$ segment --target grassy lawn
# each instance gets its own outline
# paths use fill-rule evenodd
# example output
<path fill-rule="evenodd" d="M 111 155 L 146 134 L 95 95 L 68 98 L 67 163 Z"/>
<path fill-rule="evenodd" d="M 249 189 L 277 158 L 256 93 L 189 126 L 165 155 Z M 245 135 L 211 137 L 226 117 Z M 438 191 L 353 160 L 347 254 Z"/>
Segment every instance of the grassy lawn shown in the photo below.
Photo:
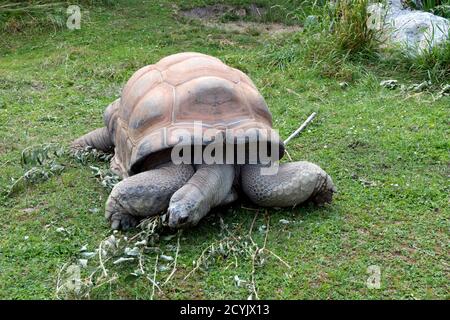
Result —
<path fill-rule="evenodd" d="M 239 202 L 228 208 L 216 210 L 195 228 L 184 231 L 180 236 L 158 242 L 160 254 L 175 257 L 175 248 L 179 248 L 176 272 L 166 284 L 162 285 L 170 273 L 172 264 L 159 259 L 156 277 L 162 290 L 154 290 L 152 282 L 157 254 L 149 253 L 144 256 L 146 276 L 131 276 L 137 264 L 108 265 L 108 272 L 117 276 L 116 280 L 91 290 L 89 298 L 108 299 L 181 299 L 245 299 L 252 293 L 247 285 L 253 276 L 259 299 L 449 299 L 449 215 L 448 204 L 449 96 L 434 101 L 430 93 L 413 95 L 379 87 L 380 80 L 395 79 L 406 85 L 422 81 L 392 66 L 350 61 L 338 66 L 324 62 L 313 64 L 301 50 L 312 36 L 302 33 L 276 36 L 257 31 L 241 33 L 180 18 L 169 1 L 124 1 L 113 7 L 90 7 L 83 12 L 81 29 L 0 35 L 0 192 L 0 299 L 54 299 L 58 274 L 63 265 L 80 257 L 79 250 L 84 245 L 93 250 L 111 231 L 103 216 L 104 205 L 109 193 L 97 181 L 88 165 L 82 166 L 63 155 L 64 172 L 41 183 L 31 184 L 10 196 L 5 195 L 12 178 L 19 178 L 24 172 L 20 162 L 22 150 L 29 146 L 52 142 L 66 145 L 75 138 L 102 125 L 102 114 L 105 107 L 120 95 L 121 88 L 134 71 L 169 54 L 185 51 L 196 51 L 216 56 L 228 64 L 245 72 L 252 78 L 266 100 L 274 117 L 274 126 L 285 139 L 314 111 L 319 115 L 299 137 L 289 143 L 287 150 L 294 160 L 307 160 L 317 163 L 331 175 L 339 191 L 331 205 L 319 209 L 308 205 L 291 209 L 259 211 L 246 202 Z M 209 245 L 231 235 L 245 240 L 253 223 L 253 240 L 262 248 L 267 233 L 266 247 L 283 261 L 268 253 L 263 265 L 252 266 L 252 259 L 243 254 L 213 256 L 208 266 L 187 276 L 193 268 L 193 263 Z M 377 265 L 381 271 L 381 288 L 367 288 L 368 266 Z M 94 166 L 107 167 L 107 163 L 93 162 Z M 244 242 L 235 241 L 234 245 L 246 247 Z M 349 84 L 344 89 L 340 84 L 343 80 Z M 238 286 L 236 278 L 246 281 Z M 133 231 L 121 236 L 133 237 Z"/>

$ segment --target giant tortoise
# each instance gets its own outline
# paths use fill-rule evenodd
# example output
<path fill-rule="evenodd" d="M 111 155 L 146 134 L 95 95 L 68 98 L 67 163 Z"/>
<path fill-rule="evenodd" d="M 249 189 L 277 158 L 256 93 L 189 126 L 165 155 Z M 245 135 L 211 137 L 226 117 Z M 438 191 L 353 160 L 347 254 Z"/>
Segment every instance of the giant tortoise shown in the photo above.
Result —
<path fill-rule="evenodd" d="M 231 203 L 243 194 L 257 205 L 267 207 L 292 207 L 309 200 L 319 205 L 331 201 L 335 188 L 329 175 L 317 165 L 303 161 L 277 164 L 284 153 L 284 146 L 276 131 L 272 129 L 272 118 L 264 99 L 248 76 L 239 70 L 228 66 L 216 58 L 200 53 L 187 52 L 167 56 L 155 64 L 146 66 L 135 72 L 124 87 L 121 97 L 108 106 L 104 113 L 104 127 L 94 130 L 73 141 L 72 146 L 74 150 L 88 148 L 114 153 L 110 168 L 124 179 L 114 187 L 106 203 L 105 215 L 113 229 L 126 229 L 136 226 L 142 218 L 165 213 L 168 226 L 175 228 L 182 228 L 195 225 L 214 207 Z M 207 151 L 214 161 L 203 158 Z M 267 157 L 261 156 L 261 150 L 266 150 Z M 220 155 L 218 146 L 223 146 Z"/>

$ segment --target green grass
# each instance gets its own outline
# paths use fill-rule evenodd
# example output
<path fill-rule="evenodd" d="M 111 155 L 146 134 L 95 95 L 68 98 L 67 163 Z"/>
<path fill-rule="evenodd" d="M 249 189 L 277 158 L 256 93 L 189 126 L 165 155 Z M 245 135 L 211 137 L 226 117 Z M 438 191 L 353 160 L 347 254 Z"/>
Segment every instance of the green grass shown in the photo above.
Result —
<path fill-rule="evenodd" d="M 406 4 L 413 9 L 427 11 L 432 13 L 446 18 L 450 18 L 450 1 L 448 0 L 423 0 L 419 1 L 415 0 L 406 0 Z"/>
<path fill-rule="evenodd" d="M 114 0 L 77 0 L 73 1 L 63 0 L 58 1 L 46 0 L 4 0 L 0 5 L 0 32 L 20 33 L 29 31 L 36 32 L 51 29 L 55 31 L 59 30 L 66 26 L 67 17 L 66 13 L 69 5 L 96 6 L 102 5 L 105 6 L 110 6 L 114 4 Z"/>
<path fill-rule="evenodd" d="M 383 89 L 377 84 L 382 80 L 394 78 L 405 84 L 423 81 L 422 76 L 391 65 L 346 58 L 336 52 L 322 56 L 319 48 L 314 52 L 314 45 L 328 46 L 308 33 L 300 33 L 280 40 L 261 34 L 240 34 L 202 26 L 176 17 L 168 1 L 125 2 L 111 8 L 93 7 L 82 18 L 81 30 L 3 35 L 0 41 L 0 189 L 6 190 L 12 179 L 22 176 L 21 151 L 28 146 L 51 142 L 65 144 L 102 124 L 102 112 L 106 106 L 120 95 L 120 90 L 128 78 L 141 66 L 152 63 L 169 54 L 184 51 L 197 51 L 213 55 L 249 74 L 265 98 L 273 114 L 275 126 L 285 138 L 313 111 L 319 112 L 316 120 L 286 148 L 295 160 L 303 159 L 318 163 L 332 176 L 339 190 L 334 202 L 325 208 L 306 206 L 282 210 L 271 209 L 267 247 L 290 265 L 291 270 L 270 255 L 264 267 L 256 269 L 255 276 L 260 298 L 275 299 L 413 299 L 449 299 L 448 239 L 449 221 L 448 200 L 449 96 L 434 101 L 430 93 L 415 95 Z M 0 299 L 54 299 L 58 272 L 64 263 L 79 257 L 79 249 L 86 244 L 92 249 L 111 232 L 102 214 L 108 193 L 93 176 L 90 169 L 64 157 L 59 160 L 66 165 L 64 172 L 41 183 L 31 185 L 10 197 L 0 197 Z M 239 203 L 230 208 L 217 210 L 197 227 L 187 231 L 181 236 L 177 271 L 172 279 L 155 298 L 167 299 L 190 298 L 247 299 L 248 290 L 235 285 L 234 277 L 250 280 L 251 262 L 243 259 L 235 266 L 230 259 L 218 258 L 206 272 L 198 272 L 183 280 L 192 268 L 192 263 L 209 244 L 223 237 L 219 216 L 235 235 L 245 235 L 250 227 L 256 211 L 242 208 Z M 91 298 L 143 299 L 151 297 L 152 285 L 147 279 L 128 276 L 135 268 L 124 266 L 112 270 L 120 276 L 117 282 L 92 291 Z M 381 290 L 366 288 L 367 269 L 371 264 L 381 267 Z M 266 222 L 262 210 L 255 221 L 255 239 L 261 246 L 265 237 L 256 230 Z M 160 244 L 162 252 L 174 256 L 175 238 Z M 153 272 L 155 254 L 148 254 L 149 275 Z M 339 81 L 347 81 L 350 85 L 343 91 Z M 156 275 L 160 281 L 165 279 L 167 272 Z M 287 225 L 280 223 L 280 219 L 290 220 Z M 61 226 L 69 233 L 57 232 Z"/>

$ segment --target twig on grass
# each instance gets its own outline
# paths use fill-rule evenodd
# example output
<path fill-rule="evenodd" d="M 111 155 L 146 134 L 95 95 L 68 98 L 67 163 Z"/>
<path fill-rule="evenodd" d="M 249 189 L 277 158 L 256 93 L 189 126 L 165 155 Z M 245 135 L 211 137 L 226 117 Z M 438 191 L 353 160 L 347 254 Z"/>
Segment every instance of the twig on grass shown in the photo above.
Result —
<path fill-rule="evenodd" d="M 242 205 L 241 204 L 241 208 L 246 210 L 253 211 L 259 211 L 262 209 L 258 208 L 254 208 L 246 207 Z"/>
<path fill-rule="evenodd" d="M 285 151 L 286 155 L 291 162 L 293 161 L 293 160 L 288 151 L 286 149 Z"/>
<path fill-rule="evenodd" d="M 266 214 L 267 220 L 266 227 L 265 240 L 264 238 L 263 248 L 261 249 L 265 250 L 267 242 L 269 230 L 270 219 L 270 215 L 269 217 L 268 213 L 266 209 Z"/>
<path fill-rule="evenodd" d="M 174 265 L 172 271 L 166 279 L 164 283 L 163 282 L 163 286 L 167 284 L 172 277 L 176 271 L 178 255 L 180 247 L 180 239 L 182 232 L 181 230 L 178 234 L 177 246 L 176 253 L 174 261 Z"/>
<path fill-rule="evenodd" d="M 105 277 L 109 276 L 108 275 L 105 267 L 103 262 L 102 255 L 103 254 L 102 245 L 103 241 L 101 241 L 99 245 L 98 254 L 99 259 L 99 263 L 103 273 L 101 274 Z"/>
<path fill-rule="evenodd" d="M 192 274 L 197 271 L 197 270 L 200 266 L 200 260 L 201 262 L 204 258 L 206 253 L 210 247 L 210 245 L 203 250 L 201 254 L 197 260 L 197 262 L 195 266 L 183 279 L 184 281 L 188 279 L 191 275 Z"/>
<path fill-rule="evenodd" d="M 59 293 L 63 286 L 61 284 L 61 275 L 63 270 L 68 266 L 69 262 L 66 262 L 60 269 L 58 272 L 55 295 L 57 299 L 60 299 L 59 294 Z"/>
<path fill-rule="evenodd" d="M 285 145 L 291 140 L 297 136 L 300 132 L 304 130 L 309 123 L 314 119 L 317 114 L 316 112 L 313 112 L 302 125 L 289 136 L 284 142 Z"/>
<path fill-rule="evenodd" d="M 286 262 L 279 256 L 272 251 L 266 248 L 264 250 L 266 251 L 272 255 L 285 265 L 287 268 L 291 269 L 291 266 Z"/>
<path fill-rule="evenodd" d="M 249 230 L 249 235 L 250 239 L 254 245 L 256 243 L 254 242 L 252 236 L 251 238 L 251 233 L 252 235 L 254 225 L 259 212 L 258 210 L 255 214 L 253 219 Z"/>
<path fill-rule="evenodd" d="M 151 300 L 153 300 L 154 295 L 155 291 L 155 287 L 157 287 L 161 292 L 161 290 L 157 284 L 156 281 L 156 276 L 158 264 L 159 254 L 156 257 L 154 271 L 153 279 L 151 279 L 147 277 L 152 283 L 152 293 L 150 299 Z"/>
<path fill-rule="evenodd" d="M 259 247 L 253 239 L 252 237 L 252 233 L 254 225 L 254 223 L 258 214 L 259 213 L 256 213 L 252 222 L 249 233 L 249 237 L 251 241 L 255 247 L 255 249 L 252 255 L 252 262 L 251 281 L 251 285 L 253 293 L 255 297 L 255 299 L 259 300 L 255 277 L 256 269 L 256 259 L 258 255 L 264 251 L 267 241 L 267 240 L 269 228 L 268 226 L 269 222 L 268 219 L 266 225 L 265 238 L 263 248 L 259 248 Z M 267 210 L 266 212 L 266 218 L 267 216 Z"/>
<path fill-rule="evenodd" d="M 300 94 L 289 88 L 286 88 L 286 90 L 290 93 L 295 95 L 300 98 L 303 98 Z"/>
<path fill-rule="evenodd" d="M 92 290 L 97 289 L 106 284 L 112 285 L 111 284 L 118 279 L 118 278 L 119 277 L 115 276 L 109 279 L 104 281 L 105 282 L 101 282 L 92 288 Z"/>

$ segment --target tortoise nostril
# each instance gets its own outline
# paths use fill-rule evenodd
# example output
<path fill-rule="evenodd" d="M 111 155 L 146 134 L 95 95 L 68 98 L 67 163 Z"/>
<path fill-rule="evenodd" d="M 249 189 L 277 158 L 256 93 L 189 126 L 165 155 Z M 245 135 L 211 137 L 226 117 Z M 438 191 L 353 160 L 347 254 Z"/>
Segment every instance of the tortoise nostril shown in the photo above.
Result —
<path fill-rule="evenodd" d="M 183 223 L 187 222 L 188 218 L 189 217 L 186 216 L 182 217 L 179 219 L 179 223 L 181 224 L 185 224 Z"/>

